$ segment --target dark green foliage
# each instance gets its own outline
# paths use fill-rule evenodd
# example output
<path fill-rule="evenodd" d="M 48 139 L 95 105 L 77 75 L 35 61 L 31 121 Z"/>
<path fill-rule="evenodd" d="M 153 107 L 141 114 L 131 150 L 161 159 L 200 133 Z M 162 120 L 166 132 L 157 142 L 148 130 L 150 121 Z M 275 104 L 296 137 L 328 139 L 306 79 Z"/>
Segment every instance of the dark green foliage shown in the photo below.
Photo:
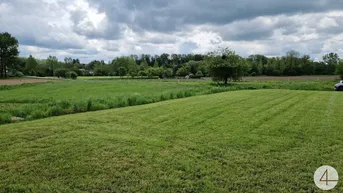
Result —
<path fill-rule="evenodd" d="M 71 73 L 70 77 L 74 80 L 76 80 L 78 75 L 76 74 L 78 73 L 72 72 Z"/>
<path fill-rule="evenodd" d="M 165 78 L 169 78 L 173 77 L 173 70 L 171 69 L 165 69 L 163 72 L 163 77 Z"/>
<path fill-rule="evenodd" d="M 182 66 L 184 67 L 179 68 L 176 73 L 177 76 L 186 76 L 190 74 L 188 73 L 190 73 L 188 68 L 186 66 Z"/>
<path fill-rule="evenodd" d="M 54 71 L 54 75 L 58 77 L 59 78 L 66 78 L 67 71 L 68 73 L 69 71 L 69 70 L 65 68 L 59 68 Z"/>
<path fill-rule="evenodd" d="M 246 60 L 238 55 L 233 51 L 226 49 L 224 49 L 217 52 L 212 53 L 207 57 L 207 61 L 209 65 L 209 70 L 212 77 L 217 81 L 223 81 L 226 86 L 228 82 L 228 80 L 232 80 L 236 81 L 241 79 L 249 70 L 246 66 L 247 66 Z"/>
<path fill-rule="evenodd" d="M 159 68 L 153 67 L 149 67 L 151 68 L 148 68 L 146 72 L 147 72 L 147 76 L 150 78 L 156 76 L 160 77 L 158 78 L 163 78 L 164 74 L 164 71 L 162 67 L 157 67 Z"/>
<path fill-rule="evenodd" d="M 203 77 L 204 76 L 202 72 L 203 71 L 198 71 L 196 74 L 196 76 L 201 77 Z"/>
<path fill-rule="evenodd" d="M 24 69 L 25 74 L 32 76 L 36 76 L 38 72 L 38 68 L 39 68 L 37 60 L 31 55 L 30 55 L 27 60 L 26 62 L 25 71 Z"/>
<path fill-rule="evenodd" d="M 73 71 L 70 71 L 66 72 L 66 73 L 65 77 L 71 79 L 76 80 L 78 75 L 77 74 L 77 73 Z"/>
<path fill-rule="evenodd" d="M 90 98 L 87 103 L 87 111 L 90 111 L 92 107 L 92 100 Z"/>
<path fill-rule="evenodd" d="M 118 75 L 121 76 L 125 76 L 127 72 L 127 70 L 123 67 L 119 67 L 118 71 Z"/>
<path fill-rule="evenodd" d="M 164 54 L 152 56 L 144 53 L 140 56 L 134 55 L 118 57 L 107 63 L 103 61 L 94 60 L 87 64 L 81 64 L 79 59 L 75 59 L 68 57 L 64 59 L 64 62 L 59 62 L 56 56 L 50 56 L 44 60 L 37 60 L 31 55 L 27 58 L 18 58 L 18 41 L 8 33 L 0 33 L 0 48 L 2 51 L 0 57 L 0 78 L 8 76 L 6 69 L 10 72 L 20 71 L 27 75 L 38 76 L 56 76 L 66 78 L 65 72 L 73 71 L 79 76 L 119 76 L 123 77 L 128 75 L 134 78 L 137 76 L 157 76 L 160 78 L 185 77 L 192 74 L 198 77 L 207 77 L 211 76 L 216 80 L 226 82 L 230 80 L 240 80 L 242 76 L 246 76 L 250 75 L 255 76 L 263 75 L 272 76 L 287 76 L 310 75 L 333 75 L 337 69 L 338 64 L 340 60 L 337 53 L 330 53 L 323 56 L 322 61 L 313 61 L 309 55 L 300 55 L 300 53 L 292 50 L 286 53 L 286 55 L 281 57 L 267 57 L 263 55 L 252 55 L 247 58 L 244 58 L 227 49 L 223 49 L 219 51 L 212 52 L 206 55 L 198 54 Z M 63 68 L 64 72 L 59 72 Z M 74 80 L 77 76 L 72 77 Z M 13 72 L 10 76 L 14 76 Z"/>
<path fill-rule="evenodd" d="M 2 32 L 4 33 L 0 33 L 0 78 L 7 78 L 7 69 L 16 69 L 16 66 L 14 65 L 17 61 L 17 58 L 19 54 L 19 51 L 18 46 L 19 48 L 18 40 L 10 34 L 6 32 Z"/>
<path fill-rule="evenodd" d="M 141 76 L 147 76 L 148 75 L 146 71 L 139 71 L 138 75 Z"/>
<path fill-rule="evenodd" d="M 56 116 L 64 114 L 63 112 L 63 108 L 59 106 L 54 106 L 49 109 L 47 114 L 51 116 Z"/>
<path fill-rule="evenodd" d="M 1 113 L 0 111 L 0 124 L 11 123 L 11 119 L 12 115 L 9 113 Z"/>
<path fill-rule="evenodd" d="M 341 80 L 343 80 L 343 60 L 341 61 L 340 61 L 336 68 L 336 69 L 335 73 L 340 76 Z"/>
<path fill-rule="evenodd" d="M 323 56 L 323 61 L 327 66 L 327 74 L 332 75 L 335 73 L 336 67 L 339 63 L 340 60 L 338 54 L 336 53 L 330 53 Z"/>

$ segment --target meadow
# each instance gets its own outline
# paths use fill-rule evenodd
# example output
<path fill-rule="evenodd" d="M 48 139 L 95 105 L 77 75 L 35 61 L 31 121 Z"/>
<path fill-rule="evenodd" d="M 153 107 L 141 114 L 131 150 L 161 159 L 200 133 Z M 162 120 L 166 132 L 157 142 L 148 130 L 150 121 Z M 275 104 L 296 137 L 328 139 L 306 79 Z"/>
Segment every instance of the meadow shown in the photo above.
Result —
<path fill-rule="evenodd" d="M 246 90 L 191 97 L 138 106 L 55 117 L 0 126 L 0 192 L 134 192 L 315 192 L 319 190 L 313 182 L 313 173 L 320 165 L 330 165 L 336 168 L 339 174 L 343 172 L 342 148 L 343 144 L 342 115 L 343 93 L 333 92 L 289 90 L 271 90 Z M 343 188 L 340 181 L 335 189 L 329 192 L 342 192 Z"/>
<path fill-rule="evenodd" d="M 226 87 L 216 84 L 209 80 L 180 80 L 176 79 L 172 80 L 123 80 L 116 78 L 113 79 L 106 77 L 107 79 L 96 77 L 86 77 L 76 81 L 70 80 L 55 82 L 4 86 L 0 86 L 0 124 L 3 124 L 25 120 L 33 120 L 47 117 L 84 112 L 139 105 L 179 98 L 237 90 L 266 89 L 316 90 L 319 91 L 332 91 L 335 81 L 331 80 L 316 80 L 286 81 L 282 80 L 272 81 L 256 81 L 236 82 Z"/>

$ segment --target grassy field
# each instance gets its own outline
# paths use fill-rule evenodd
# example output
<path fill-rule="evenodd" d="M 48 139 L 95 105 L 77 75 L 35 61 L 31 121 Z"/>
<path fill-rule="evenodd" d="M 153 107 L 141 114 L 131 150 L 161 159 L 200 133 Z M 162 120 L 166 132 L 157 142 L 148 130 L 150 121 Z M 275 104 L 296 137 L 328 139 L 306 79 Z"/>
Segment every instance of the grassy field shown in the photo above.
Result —
<path fill-rule="evenodd" d="M 79 76 L 78 79 L 81 80 L 110 80 L 127 79 L 159 79 L 159 77 L 157 76 L 150 77 L 144 76 L 136 76 L 132 78 L 131 76 L 121 76 L 123 77 L 117 76 Z"/>
<path fill-rule="evenodd" d="M 303 75 L 305 76 L 256 76 L 244 77 L 244 80 L 249 81 L 314 81 L 325 80 L 330 81 L 335 80 L 335 81 L 339 80 L 339 76 L 335 75 L 323 75 L 309 76 Z"/>
<path fill-rule="evenodd" d="M 343 171 L 343 152 L 341 148 L 343 144 L 342 115 L 343 93 L 333 92 L 278 90 L 249 90 L 222 93 L 168 101 L 140 106 L 63 116 L 0 126 L 0 192 L 105 192 L 316 192 L 320 190 L 313 184 L 313 173 L 320 165 L 330 165 L 336 168 L 340 175 Z M 332 192 L 342 192 L 343 188 L 340 182 Z"/>
<path fill-rule="evenodd" d="M 53 116 L 99 110 L 153 103 L 166 100 L 206 94 L 216 93 L 226 91 L 252 89 L 281 89 L 304 90 L 332 91 L 335 81 L 255 81 L 234 83 L 227 87 L 219 86 L 210 81 L 188 80 L 122 80 L 115 79 L 111 80 L 83 80 L 41 83 L 35 84 L 28 84 L 12 86 L 0 86 L 0 124 L 8 123 L 20 120 L 31 120 Z"/>

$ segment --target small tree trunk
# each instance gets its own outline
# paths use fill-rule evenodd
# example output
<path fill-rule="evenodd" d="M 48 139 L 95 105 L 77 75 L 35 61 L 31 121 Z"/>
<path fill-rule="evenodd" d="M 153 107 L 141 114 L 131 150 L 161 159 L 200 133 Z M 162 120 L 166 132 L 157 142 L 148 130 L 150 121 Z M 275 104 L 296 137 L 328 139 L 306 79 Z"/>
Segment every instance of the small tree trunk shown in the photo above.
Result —
<path fill-rule="evenodd" d="M 3 78 L 3 66 L 1 60 L 0 61 L 0 78 Z"/>
<path fill-rule="evenodd" d="M 4 70 L 4 77 L 6 80 L 7 76 L 7 69 L 6 62 L 3 66 Z"/>
<path fill-rule="evenodd" d="M 224 78 L 224 82 L 225 88 L 228 84 L 228 78 Z"/>

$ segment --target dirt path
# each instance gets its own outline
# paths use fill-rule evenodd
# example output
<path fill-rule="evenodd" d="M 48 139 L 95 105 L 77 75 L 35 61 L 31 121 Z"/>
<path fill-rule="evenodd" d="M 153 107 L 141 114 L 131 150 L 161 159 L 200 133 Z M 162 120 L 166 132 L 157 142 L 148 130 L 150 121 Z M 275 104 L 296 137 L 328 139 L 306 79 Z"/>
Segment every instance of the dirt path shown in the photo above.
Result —
<path fill-rule="evenodd" d="M 38 83 L 42 82 L 57 81 L 61 81 L 61 80 L 45 79 L 39 78 L 41 79 L 29 78 L 17 78 L 15 79 L 1 79 L 0 81 L 0 85 L 17 85 L 27 83 Z"/>

